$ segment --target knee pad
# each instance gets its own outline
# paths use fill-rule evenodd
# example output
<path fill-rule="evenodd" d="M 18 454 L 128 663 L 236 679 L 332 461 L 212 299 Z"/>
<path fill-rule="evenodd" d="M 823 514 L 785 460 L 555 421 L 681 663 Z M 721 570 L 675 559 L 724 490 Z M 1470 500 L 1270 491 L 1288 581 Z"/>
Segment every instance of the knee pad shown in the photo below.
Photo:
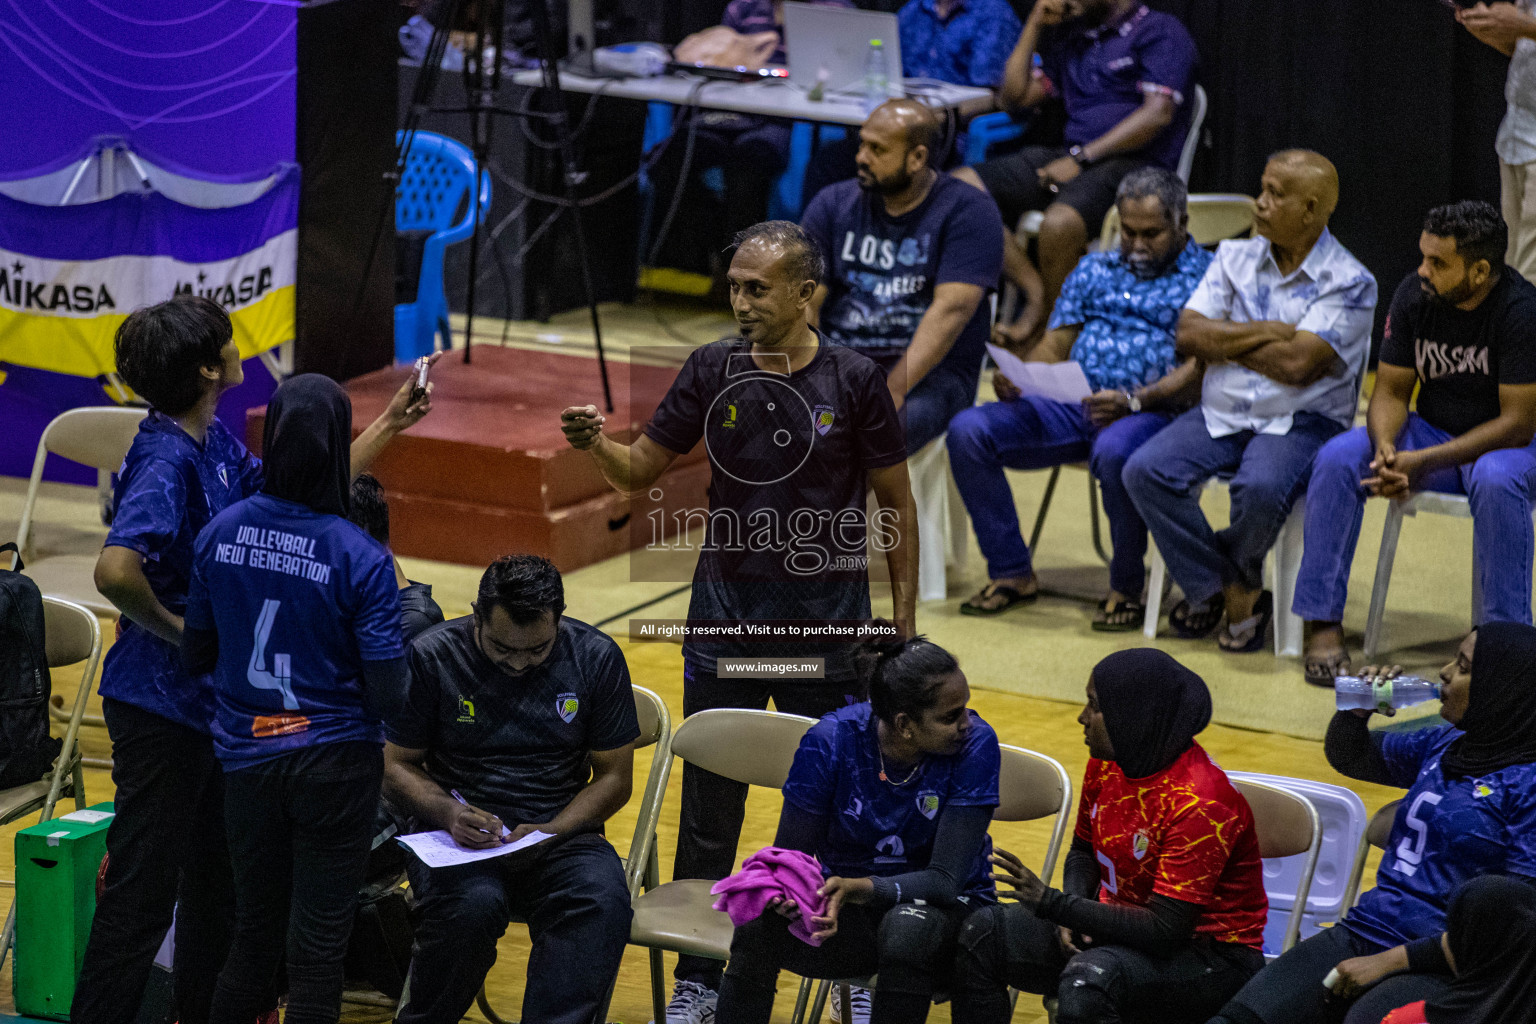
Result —
<path fill-rule="evenodd" d="M 988 978 L 999 979 L 1004 977 L 1008 961 L 1006 935 L 1000 916 L 1003 907 L 992 904 L 968 915 L 958 934 L 959 961 L 968 971 Z"/>
<path fill-rule="evenodd" d="M 1107 1019 L 1119 1019 L 1125 1015 L 1119 1006 L 1121 993 L 1119 964 L 1111 949 L 1097 949 L 1078 954 L 1072 958 L 1062 972 L 1057 991 L 1058 1001 L 1057 1024 L 1088 1024 Z"/>
<path fill-rule="evenodd" d="M 948 928 L 948 922 L 943 914 L 933 907 L 910 904 L 899 904 L 884 915 L 878 930 L 878 944 L 879 958 L 883 968 L 892 965 L 918 969 L 926 973 L 931 971 L 937 954 L 942 949 Z"/>

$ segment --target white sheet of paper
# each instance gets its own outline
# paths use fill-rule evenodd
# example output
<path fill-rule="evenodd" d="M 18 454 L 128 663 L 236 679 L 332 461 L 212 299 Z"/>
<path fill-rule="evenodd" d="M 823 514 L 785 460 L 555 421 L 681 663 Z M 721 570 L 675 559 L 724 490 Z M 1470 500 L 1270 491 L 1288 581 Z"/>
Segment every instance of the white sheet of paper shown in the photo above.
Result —
<path fill-rule="evenodd" d="M 396 837 L 398 841 L 413 853 L 430 868 L 444 867 L 471 863 L 509 854 L 552 838 L 552 834 L 536 831 L 515 842 L 483 850 L 472 850 L 459 845 L 445 829 Z"/>
<path fill-rule="evenodd" d="M 1007 379 L 1025 395 L 1031 395 L 1065 403 L 1077 403 L 1091 394 L 1091 389 L 1081 366 L 1074 361 L 1056 363 L 1026 362 L 1011 352 L 988 342 L 987 350 Z"/>

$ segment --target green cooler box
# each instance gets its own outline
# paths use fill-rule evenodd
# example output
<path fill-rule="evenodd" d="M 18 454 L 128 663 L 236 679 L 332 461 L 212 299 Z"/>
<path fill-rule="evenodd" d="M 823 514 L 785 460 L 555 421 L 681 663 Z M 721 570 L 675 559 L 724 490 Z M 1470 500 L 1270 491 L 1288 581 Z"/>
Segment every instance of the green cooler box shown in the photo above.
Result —
<path fill-rule="evenodd" d="M 13 966 L 15 1008 L 20 1015 L 68 1021 L 76 982 L 80 971 L 96 904 L 96 879 L 106 848 L 106 836 L 113 814 L 113 803 L 102 803 L 18 831 L 15 846 L 16 876 L 16 934 Z"/>

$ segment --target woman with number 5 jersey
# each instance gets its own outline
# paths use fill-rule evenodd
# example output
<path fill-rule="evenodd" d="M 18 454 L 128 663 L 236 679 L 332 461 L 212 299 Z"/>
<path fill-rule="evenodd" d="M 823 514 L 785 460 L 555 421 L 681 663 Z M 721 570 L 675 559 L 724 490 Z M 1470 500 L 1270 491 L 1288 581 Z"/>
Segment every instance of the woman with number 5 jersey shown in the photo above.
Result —
<path fill-rule="evenodd" d="M 1324 749 L 1334 769 L 1354 779 L 1408 789 L 1397 810 L 1376 883 L 1338 925 L 1299 944 L 1260 973 L 1214 1018 L 1211 1024 L 1309 1024 L 1342 1019 L 1347 1024 L 1377 1024 L 1393 1009 L 1422 999 L 1434 1002 L 1451 986 L 1452 974 L 1441 943 L 1451 898 L 1468 879 L 1490 873 L 1536 878 L 1536 628 L 1518 623 L 1487 623 L 1464 639 L 1454 660 L 1442 669 L 1441 715 L 1449 724 L 1402 732 L 1368 731 L 1369 711 L 1338 711 L 1329 726 Z M 1363 675 L 1396 675 L 1395 668 L 1365 670 Z"/>
<path fill-rule="evenodd" d="M 265 481 L 260 492 L 215 516 L 197 539 L 182 648 L 189 670 L 215 674 L 214 748 L 225 774 L 225 814 L 236 896 L 235 937 L 213 997 L 210 1024 L 246 1024 L 255 1019 L 286 955 L 289 1024 L 336 1024 L 343 985 L 343 961 L 369 848 L 382 775 L 382 719 L 398 708 L 407 679 L 393 560 L 385 548 L 348 520 L 351 407 L 340 386 L 319 375 L 301 375 L 281 384 L 269 405 L 264 433 Z"/>

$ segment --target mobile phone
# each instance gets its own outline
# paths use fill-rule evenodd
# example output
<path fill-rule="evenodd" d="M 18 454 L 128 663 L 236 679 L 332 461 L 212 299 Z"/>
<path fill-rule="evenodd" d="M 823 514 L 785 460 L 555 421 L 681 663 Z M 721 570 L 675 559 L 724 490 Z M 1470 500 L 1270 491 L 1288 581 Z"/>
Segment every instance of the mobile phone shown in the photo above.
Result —
<path fill-rule="evenodd" d="M 413 366 L 415 377 L 408 404 L 412 406 L 421 401 L 427 395 L 428 374 L 430 366 L 429 357 L 422 356 L 415 361 Z"/>

